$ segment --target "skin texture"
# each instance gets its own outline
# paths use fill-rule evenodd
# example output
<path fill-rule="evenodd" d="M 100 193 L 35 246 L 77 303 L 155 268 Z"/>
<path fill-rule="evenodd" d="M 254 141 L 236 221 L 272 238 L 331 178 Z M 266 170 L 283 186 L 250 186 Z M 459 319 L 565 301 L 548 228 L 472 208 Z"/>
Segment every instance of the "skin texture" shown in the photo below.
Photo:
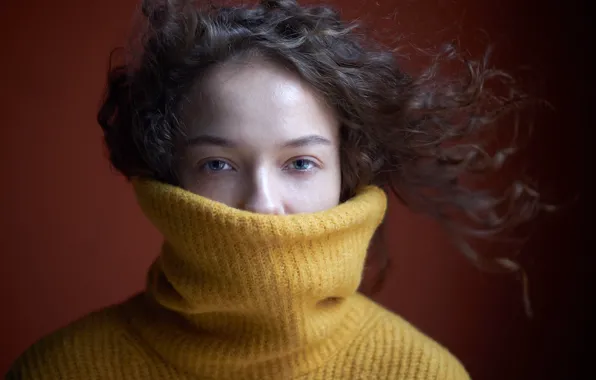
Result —
<path fill-rule="evenodd" d="M 335 206 L 339 203 L 341 186 L 339 126 L 333 111 L 316 96 L 315 92 L 294 73 L 273 63 L 260 59 L 254 59 L 247 62 L 229 62 L 214 68 L 198 83 L 183 103 L 184 122 L 187 130 L 184 153 L 178 170 L 182 187 L 197 194 L 236 208 L 258 213 L 280 215 L 321 211 Z"/>

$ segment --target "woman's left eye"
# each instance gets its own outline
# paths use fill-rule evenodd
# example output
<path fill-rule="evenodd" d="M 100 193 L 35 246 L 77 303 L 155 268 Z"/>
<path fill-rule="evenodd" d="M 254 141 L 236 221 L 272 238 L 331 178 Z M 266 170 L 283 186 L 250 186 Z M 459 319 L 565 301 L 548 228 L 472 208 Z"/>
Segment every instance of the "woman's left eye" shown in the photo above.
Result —
<path fill-rule="evenodd" d="M 305 159 L 299 159 L 292 161 L 289 166 L 291 170 L 302 171 L 308 171 L 313 169 L 317 167 L 316 163 L 311 160 Z"/>

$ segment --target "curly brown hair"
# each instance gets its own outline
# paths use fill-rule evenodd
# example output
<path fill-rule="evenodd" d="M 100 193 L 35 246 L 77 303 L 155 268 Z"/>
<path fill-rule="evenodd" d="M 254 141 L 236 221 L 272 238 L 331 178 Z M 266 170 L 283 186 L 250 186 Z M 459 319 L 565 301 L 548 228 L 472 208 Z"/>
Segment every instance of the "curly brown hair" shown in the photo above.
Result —
<path fill-rule="evenodd" d="M 361 187 L 372 184 L 388 189 L 408 205 L 435 218 L 456 235 L 484 236 L 497 233 L 532 218 L 540 209 L 537 195 L 519 182 L 515 182 L 507 196 L 495 196 L 484 190 L 465 186 L 460 179 L 468 173 L 481 174 L 497 170 L 511 150 L 508 146 L 491 155 L 486 152 L 487 132 L 493 128 L 500 117 L 519 108 L 528 98 L 521 93 L 513 91 L 499 97 L 486 86 L 489 80 L 512 84 L 511 78 L 503 72 L 489 68 L 487 59 L 479 62 L 466 60 L 450 46 L 434 57 L 428 69 L 415 77 L 401 70 L 394 50 L 368 38 L 356 22 L 345 22 L 330 6 L 301 6 L 292 0 L 263 0 L 255 6 L 219 5 L 198 6 L 191 1 L 177 0 L 145 0 L 141 6 L 148 25 L 142 39 L 142 54 L 135 60 L 110 68 L 106 95 L 97 118 L 103 130 L 112 165 L 126 177 L 146 177 L 177 185 L 176 163 L 182 153 L 180 145 L 185 129 L 180 117 L 180 103 L 191 87 L 212 66 L 256 52 L 292 69 L 335 109 L 341 123 L 342 200 L 349 198 Z M 513 260 L 479 255 L 458 237 L 461 249 L 481 269 L 515 271 L 520 268 Z M 437 74 L 440 62 L 459 62 L 465 70 L 447 79 Z M 467 226 L 456 214 L 465 216 L 474 226 Z"/>

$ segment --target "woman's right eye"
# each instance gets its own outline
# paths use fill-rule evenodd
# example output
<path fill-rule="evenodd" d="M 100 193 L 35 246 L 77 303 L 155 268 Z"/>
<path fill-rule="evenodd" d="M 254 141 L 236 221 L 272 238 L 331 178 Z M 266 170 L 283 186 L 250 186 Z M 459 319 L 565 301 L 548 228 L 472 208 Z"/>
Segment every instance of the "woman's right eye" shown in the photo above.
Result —
<path fill-rule="evenodd" d="M 233 169 L 230 164 L 229 165 L 226 161 L 220 160 L 209 160 L 201 165 L 201 169 L 212 172 L 219 172 L 224 171 L 231 170 Z"/>

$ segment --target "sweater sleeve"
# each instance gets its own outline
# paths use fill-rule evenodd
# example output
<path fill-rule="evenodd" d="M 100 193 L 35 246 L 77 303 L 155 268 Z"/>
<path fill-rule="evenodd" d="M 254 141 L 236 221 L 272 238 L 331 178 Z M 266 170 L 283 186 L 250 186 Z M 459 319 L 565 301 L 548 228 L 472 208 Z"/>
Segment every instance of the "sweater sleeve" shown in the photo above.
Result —
<path fill-rule="evenodd" d="M 130 366 L 131 356 L 130 344 L 127 344 L 127 337 L 117 319 L 110 310 L 104 310 L 89 315 L 41 339 L 28 348 L 12 365 L 5 377 L 8 380 L 69 380 L 79 379 L 94 380 L 123 378 L 120 373 L 115 373 L 125 362 Z"/>
<path fill-rule="evenodd" d="M 448 349 L 424 334 L 412 325 L 397 315 L 385 315 L 380 319 L 376 328 L 371 331 L 369 341 L 374 341 L 373 346 L 380 346 L 385 351 L 387 379 L 401 380 L 405 379 L 428 380 L 469 380 L 470 376 L 463 365 Z"/>
<path fill-rule="evenodd" d="M 339 355 L 336 363 L 330 363 L 324 370 L 324 375 L 320 378 L 355 379 L 414 380 L 469 380 L 470 376 L 462 363 L 445 347 L 423 333 L 403 318 L 370 301 L 368 307 L 375 309 L 376 317 L 368 327 L 362 330 L 358 337 L 347 347 L 345 352 Z"/>

